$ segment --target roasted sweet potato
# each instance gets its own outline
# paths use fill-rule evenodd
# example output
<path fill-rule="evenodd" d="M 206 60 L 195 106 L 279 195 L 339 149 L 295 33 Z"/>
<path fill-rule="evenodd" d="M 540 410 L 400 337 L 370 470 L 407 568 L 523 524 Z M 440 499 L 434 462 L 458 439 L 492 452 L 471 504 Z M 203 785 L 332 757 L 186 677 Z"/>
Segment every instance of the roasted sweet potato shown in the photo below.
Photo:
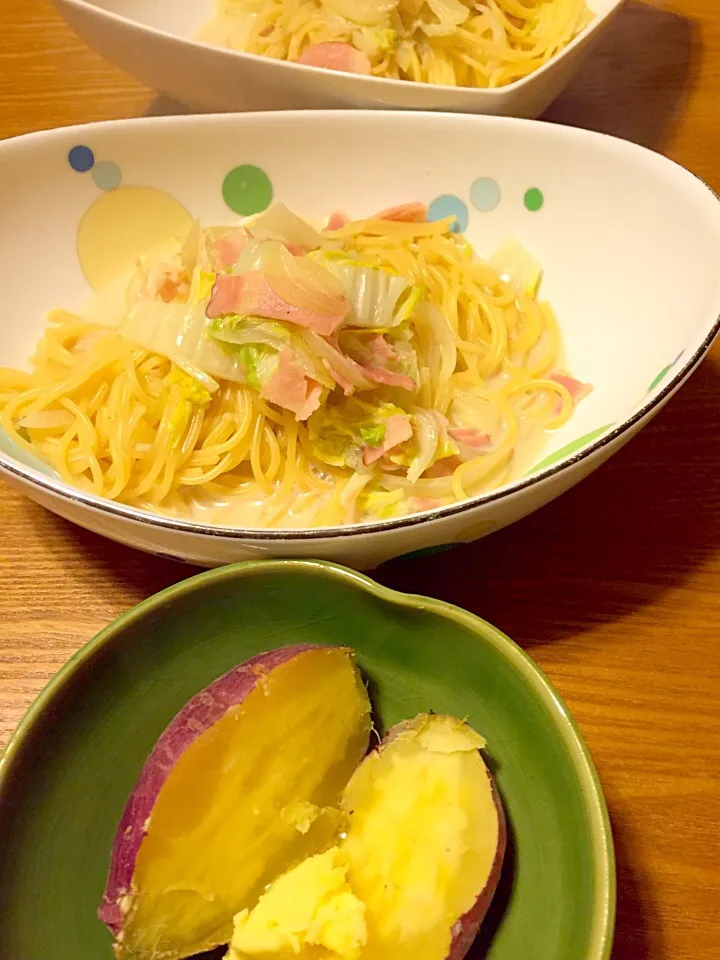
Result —
<path fill-rule="evenodd" d="M 221 677 L 191 700 L 165 730 L 148 759 L 123 814 L 115 841 L 108 880 L 99 915 L 115 934 L 115 953 L 123 960 L 175 960 L 230 941 L 235 913 L 255 904 L 266 885 L 293 864 L 331 845 L 338 832 L 340 795 L 367 751 L 371 727 L 369 699 L 349 649 L 295 646 L 260 655 Z"/>
<path fill-rule="evenodd" d="M 507 841 L 504 815 L 494 784 L 479 752 L 485 741 L 465 723 L 451 717 L 423 715 L 394 727 L 379 749 L 365 758 L 343 793 L 342 806 L 348 822 L 340 843 L 321 854 L 310 857 L 273 882 L 254 910 L 244 910 L 237 916 L 228 960 L 463 960 L 495 892 Z"/>

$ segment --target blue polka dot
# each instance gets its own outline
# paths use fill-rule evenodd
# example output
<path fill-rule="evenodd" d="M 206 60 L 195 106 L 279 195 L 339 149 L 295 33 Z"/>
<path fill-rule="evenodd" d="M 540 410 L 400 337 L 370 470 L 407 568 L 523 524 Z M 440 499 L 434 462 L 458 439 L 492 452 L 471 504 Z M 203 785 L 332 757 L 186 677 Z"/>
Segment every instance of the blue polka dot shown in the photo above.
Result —
<path fill-rule="evenodd" d="M 427 217 L 428 221 L 435 221 L 443 219 L 449 216 L 455 216 L 455 221 L 451 226 L 452 231 L 457 233 L 466 231 L 468 220 L 468 207 L 457 195 L 445 194 L 437 197 L 433 200 L 429 207 Z"/>
<path fill-rule="evenodd" d="M 88 172 L 93 167 L 95 160 L 94 155 L 92 150 L 86 146 L 81 145 L 77 145 L 70 150 L 68 154 L 68 161 L 72 169 L 80 173 Z"/>
<path fill-rule="evenodd" d="M 95 184 L 101 189 L 107 191 L 116 189 L 120 184 L 122 179 L 122 175 L 118 166 L 114 163 L 110 161 L 102 161 L 95 165 L 92 174 Z"/>
<path fill-rule="evenodd" d="M 482 212 L 489 212 L 495 209 L 499 204 L 501 197 L 501 192 L 500 187 L 496 180 L 488 177 L 483 177 L 475 180 L 471 187 L 470 194 L 471 201 L 474 207 Z"/>

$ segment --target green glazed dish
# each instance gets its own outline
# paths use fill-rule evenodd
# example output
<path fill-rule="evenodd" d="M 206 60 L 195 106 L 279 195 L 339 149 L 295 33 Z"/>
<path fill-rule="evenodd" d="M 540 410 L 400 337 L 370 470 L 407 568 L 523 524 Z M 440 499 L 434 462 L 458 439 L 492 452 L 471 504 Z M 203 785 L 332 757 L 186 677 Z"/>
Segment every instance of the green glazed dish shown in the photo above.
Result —
<path fill-rule="evenodd" d="M 17 730 L 0 761 L 0 956 L 5 960 L 112 960 L 111 937 L 95 916 L 108 869 L 112 839 L 126 799 L 155 740 L 182 705 L 209 682 L 251 655 L 292 642 L 343 644 L 355 647 L 382 727 L 429 710 L 465 716 L 488 740 L 487 756 L 507 812 L 511 838 L 499 890 L 470 957 L 492 960 L 609 960 L 615 911 L 615 874 L 610 824 L 595 770 L 567 709 L 537 667 L 512 641 L 483 620 L 445 603 L 391 591 L 356 573 L 319 561 L 245 562 L 207 572 L 165 590 L 120 617 L 79 651 L 42 693 Z"/>

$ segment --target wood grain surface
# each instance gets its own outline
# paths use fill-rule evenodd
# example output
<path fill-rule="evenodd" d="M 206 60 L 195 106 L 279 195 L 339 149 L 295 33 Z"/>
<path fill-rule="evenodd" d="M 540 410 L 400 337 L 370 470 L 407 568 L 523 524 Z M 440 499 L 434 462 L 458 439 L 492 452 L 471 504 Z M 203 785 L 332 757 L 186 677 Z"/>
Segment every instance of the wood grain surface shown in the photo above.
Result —
<path fill-rule="evenodd" d="M 479 613 L 510 634 L 530 652 L 566 698 L 586 737 L 604 785 L 615 832 L 618 864 L 618 920 L 614 960 L 716 960 L 720 955 L 720 489 L 720 349 L 716 349 L 689 383 L 639 437 L 584 483 L 532 517 L 480 543 L 435 557 L 390 564 L 376 572 L 378 579 L 396 588 L 435 595 Z M 76 648 L 129 606 L 193 572 L 189 567 L 140 554 L 73 527 L 0 484 L 0 743 L 4 742 L 35 695 Z M 676 0 L 649 4 L 631 2 L 572 87 L 549 111 L 548 118 L 622 136 L 660 151 L 693 170 L 720 193 L 720 3 L 716 0 Z M 160 112 L 170 106 L 87 50 L 62 23 L 47 0 L 0 0 L 0 138 L 71 123 Z"/>

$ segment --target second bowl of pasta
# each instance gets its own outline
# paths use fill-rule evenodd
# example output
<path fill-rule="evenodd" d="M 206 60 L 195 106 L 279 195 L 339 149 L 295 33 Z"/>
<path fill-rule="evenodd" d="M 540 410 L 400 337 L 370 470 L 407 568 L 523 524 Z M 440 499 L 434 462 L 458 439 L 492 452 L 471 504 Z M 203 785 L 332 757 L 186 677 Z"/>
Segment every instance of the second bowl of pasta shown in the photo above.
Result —
<path fill-rule="evenodd" d="M 10 481 L 61 515 L 135 546 L 210 565 L 253 556 L 319 555 L 363 567 L 418 549 L 478 538 L 536 509 L 588 473 L 648 421 L 699 362 L 716 332 L 720 290 L 713 266 L 720 251 L 720 209 L 709 189 L 681 168 L 634 145 L 577 130 L 491 118 L 359 112 L 161 119 L 92 125 L 22 138 L 1 146 L 10 184 L 1 214 L 11 228 L 0 242 L 11 275 L 21 278 L 33 242 L 45 248 L 31 281 L 8 284 L 0 333 L 0 465 Z M 40 173 L 31 191 L 24 176 L 28 156 Z"/>
<path fill-rule="evenodd" d="M 490 0 L 480 3 L 467 0 L 180 0 L 54 0 L 71 26 L 95 49 L 141 81 L 195 109 L 231 111 L 310 108 L 385 108 L 456 111 L 536 118 L 569 83 L 576 70 L 620 9 L 624 0 Z"/>

